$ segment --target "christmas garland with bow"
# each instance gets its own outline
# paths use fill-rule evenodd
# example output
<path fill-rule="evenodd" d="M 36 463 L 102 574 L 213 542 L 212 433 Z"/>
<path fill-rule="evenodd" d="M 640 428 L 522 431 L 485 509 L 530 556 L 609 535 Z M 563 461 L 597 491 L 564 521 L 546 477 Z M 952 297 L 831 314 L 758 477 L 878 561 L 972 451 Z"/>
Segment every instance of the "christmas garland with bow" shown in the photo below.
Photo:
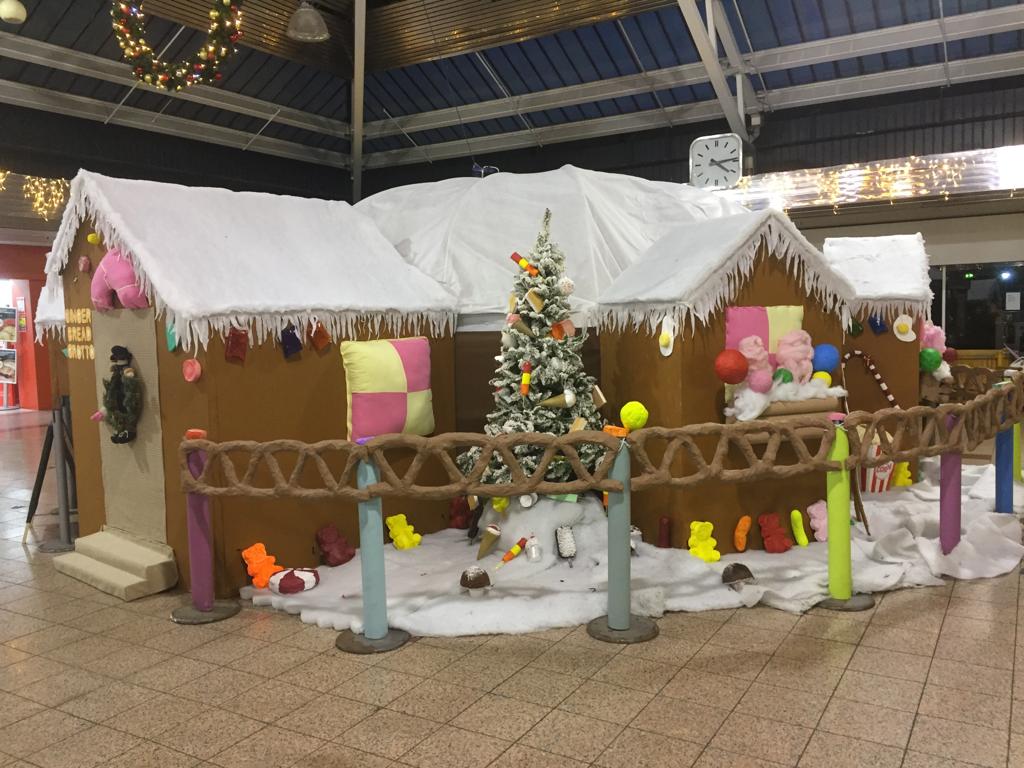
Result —
<path fill-rule="evenodd" d="M 210 23 L 205 42 L 192 57 L 176 62 L 162 61 L 146 41 L 146 21 L 142 0 L 113 0 L 111 9 L 112 27 L 124 58 L 132 67 L 133 73 L 138 80 L 160 88 L 180 90 L 184 87 L 199 84 L 212 84 L 222 79 L 220 68 L 224 60 L 236 51 L 235 44 L 242 35 L 240 0 L 213 0 L 209 13 Z"/>

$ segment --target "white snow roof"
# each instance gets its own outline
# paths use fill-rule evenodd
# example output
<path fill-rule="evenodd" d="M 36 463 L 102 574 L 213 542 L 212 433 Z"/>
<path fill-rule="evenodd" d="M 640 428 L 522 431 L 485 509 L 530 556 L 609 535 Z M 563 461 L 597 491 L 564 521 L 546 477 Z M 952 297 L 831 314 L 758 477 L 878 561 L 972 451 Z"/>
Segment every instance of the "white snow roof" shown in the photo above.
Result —
<path fill-rule="evenodd" d="M 408 262 L 433 277 L 459 298 L 460 314 L 504 316 L 516 267 L 508 257 L 515 250 L 525 255 L 536 240 L 545 208 L 552 209 L 552 238 L 566 255 L 566 273 L 576 284 L 572 305 L 577 312 L 587 312 L 595 306 L 598 296 L 656 240 L 680 222 L 697 222 L 746 210 L 738 204 L 685 185 L 651 181 L 630 176 L 585 170 L 568 165 L 557 170 L 534 174 L 496 173 L 483 178 L 467 177 L 398 187 L 378 193 L 357 204 L 355 209 L 370 216 Z"/>
<path fill-rule="evenodd" d="M 404 261 L 371 221 L 344 202 L 112 178 L 81 170 L 75 179 L 46 270 L 58 274 L 66 264 L 80 223 L 90 218 L 107 247 L 117 247 L 129 255 L 159 314 L 175 325 L 184 347 L 205 346 L 213 332 L 226 333 L 232 325 L 252 330 L 257 342 L 273 337 L 290 324 L 301 328 L 314 317 L 323 323 L 333 338 L 352 335 L 362 321 L 375 330 L 398 331 L 404 322 L 427 326 L 436 334 L 454 323 L 454 298 L 435 281 Z"/>
<path fill-rule="evenodd" d="M 62 336 L 65 328 L 65 311 L 63 282 L 59 275 L 48 273 L 46 281 L 35 307 L 35 314 L 33 320 L 36 332 L 36 342 L 41 342 L 46 335 Z"/>
<path fill-rule="evenodd" d="M 815 297 L 827 310 L 839 312 L 845 324 L 855 292 L 846 278 L 831 269 L 820 252 L 808 242 L 784 214 L 770 209 L 681 225 L 671 230 L 649 248 L 645 254 L 601 294 L 597 320 L 602 327 L 619 328 L 648 326 L 653 332 L 665 315 L 672 316 L 681 330 L 687 321 L 692 325 L 707 323 L 711 315 L 731 302 L 754 266 L 759 246 L 763 241 L 772 255 L 784 262 L 789 272 L 797 276 L 809 296 Z"/>
<path fill-rule="evenodd" d="M 870 304 L 873 311 L 889 316 L 904 313 L 917 317 L 930 317 L 932 294 L 928 272 L 929 261 L 922 235 L 918 233 L 913 235 L 831 238 L 825 239 L 823 249 L 825 258 L 832 268 L 847 279 L 853 286 L 856 300 L 862 304 Z"/>

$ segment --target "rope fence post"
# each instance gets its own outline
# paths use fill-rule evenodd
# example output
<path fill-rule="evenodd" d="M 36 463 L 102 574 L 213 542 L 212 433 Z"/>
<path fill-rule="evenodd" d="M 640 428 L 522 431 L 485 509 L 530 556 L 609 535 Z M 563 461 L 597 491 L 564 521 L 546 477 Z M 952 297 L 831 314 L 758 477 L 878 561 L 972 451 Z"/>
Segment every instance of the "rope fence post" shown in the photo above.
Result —
<path fill-rule="evenodd" d="M 995 439 L 995 511 L 999 513 L 1013 513 L 1013 481 L 1014 477 L 1013 462 L 1013 428 L 1007 428 L 998 432 Z"/>
<path fill-rule="evenodd" d="M 653 618 L 631 615 L 631 552 L 629 536 L 631 524 L 631 466 L 629 448 L 623 440 L 618 449 L 610 474 L 610 478 L 621 483 L 624 490 L 608 492 L 608 615 L 593 619 L 587 626 L 588 635 L 608 643 L 629 644 L 647 641 L 657 636 L 660 630 Z"/>
<path fill-rule="evenodd" d="M 940 544 L 943 554 L 948 555 L 960 541 L 961 535 L 962 473 L 962 455 L 960 451 L 949 451 L 940 456 Z M 958 421 L 956 415 L 948 415 L 946 422 L 948 428 L 951 432 Z"/>
<path fill-rule="evenodd" d="M 410 639 L 409 633 L 402 630 L 389 628 L 387 613 L 382 502 L 378 496 L 358 503 L 360 537 L 359 550 L 363 597 L 363 633 L 359 635 L 348 629 L 339 634 L 335 644 L 338 649 L 349 653 L 366 654 L 385 652 L 401 647 Z M 379 468 L 369 459 L 360 460 L 357 470 L 357 484 L 360 489 L 365 489 L 381 481 Z"/>
<path fill-rule="evenodd" d="M 854 595 L 852 589 L 851 521 L 850 508 L 851 493 L 850 472 L 845 463 L 850 455 L 849 438 L 844 425 L 845 414 L 833 413 L 830 417 L 834 427 L 834 440 L 828 454 L 828 460 L 840 464 L 840 469 L 826 471 L 826 493 L 828 528 L 828 577 L 830 597 L 819 603 L 819 607 L 846 612 L 866 610 L 874 606 L 874 598 L 870 595 Z"/>
<path fill-rule="evenodd" d="M 186 514 L 189 555 L 189 569 L 192 601 L 190 605 L 184 605 L 172 610 L 171 618 L 177 623 L 193 625 L 217 622 L 235 616 L 240 610 L 239 601 L 231 599 L 215 600 L 214 563 L 213 547 L 214 541 L 209 497 L 202 493 L 188 492 Z M 193 478 L 199 478 L 205 469 L 207 458 L 205 451 L 190 451 L 186 459 L 189 472 Z M 206 432 L 190 431 L 186 437 L 206 437 Z"/>
<path fill-rule="evenodd" d="M 1024 483 L 1024 469 L 1021 464 L 1021 425 L 1019 422 L 1014 424 L 1013 429 L 1013 474 L 1014 480 L 1018 483 Z"/>

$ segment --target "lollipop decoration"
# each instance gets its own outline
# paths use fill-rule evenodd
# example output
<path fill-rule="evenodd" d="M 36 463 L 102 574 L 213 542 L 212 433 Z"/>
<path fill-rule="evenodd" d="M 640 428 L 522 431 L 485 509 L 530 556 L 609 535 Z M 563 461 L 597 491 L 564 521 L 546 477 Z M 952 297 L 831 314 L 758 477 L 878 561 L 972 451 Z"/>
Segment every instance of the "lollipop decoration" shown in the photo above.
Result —
<path fill-rule="evenodd" d="M 495 566 L 495 570 L 499 569 L 519 555 L 527 545 L 527 537 L 522 537 L 504 554 L 500 562 Z"/>
<path fill-rule="evenodd" d="M 516 252 L 514 252 L 510 255 L 510 259 L 519 266 L 522 270 L 527 272 L 531 277 L 535 277 L 540 273 L 537 267 L 529 263 L 527 259 Z"/>

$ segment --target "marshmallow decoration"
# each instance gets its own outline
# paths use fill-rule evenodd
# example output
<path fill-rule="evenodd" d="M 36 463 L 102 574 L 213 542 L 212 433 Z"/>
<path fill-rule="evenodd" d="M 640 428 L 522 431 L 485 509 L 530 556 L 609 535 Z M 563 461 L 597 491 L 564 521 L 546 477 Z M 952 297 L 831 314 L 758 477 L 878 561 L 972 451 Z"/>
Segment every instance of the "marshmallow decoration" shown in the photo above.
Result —
<path fill-rule="evenodd" d="M 291 568 L 277 572 L 270 577 L 268 586 L 272 592 L 283 595 L 294 594 L 312 589 L 319 584 L 319 574 L 315 569 L 307 568 Z"/>

